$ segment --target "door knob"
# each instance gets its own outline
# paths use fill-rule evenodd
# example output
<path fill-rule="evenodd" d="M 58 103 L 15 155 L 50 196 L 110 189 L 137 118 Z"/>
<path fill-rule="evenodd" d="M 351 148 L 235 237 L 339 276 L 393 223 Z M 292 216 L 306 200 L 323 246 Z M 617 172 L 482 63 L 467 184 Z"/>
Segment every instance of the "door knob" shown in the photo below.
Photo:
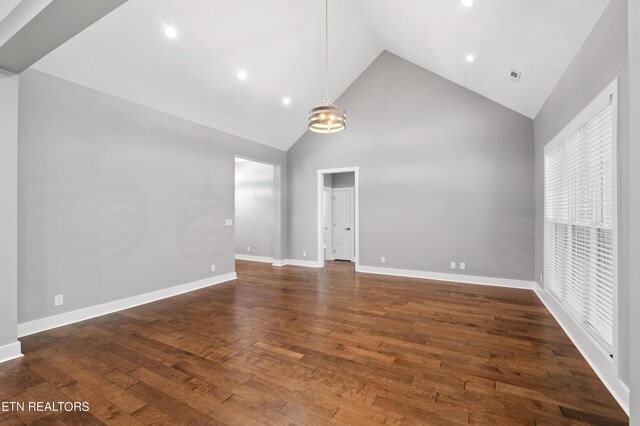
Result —
<path fill-rule="evenodd" d="M 346 228 L 344 229 L 348 231 L 350 230 L 350 227 Z"/>

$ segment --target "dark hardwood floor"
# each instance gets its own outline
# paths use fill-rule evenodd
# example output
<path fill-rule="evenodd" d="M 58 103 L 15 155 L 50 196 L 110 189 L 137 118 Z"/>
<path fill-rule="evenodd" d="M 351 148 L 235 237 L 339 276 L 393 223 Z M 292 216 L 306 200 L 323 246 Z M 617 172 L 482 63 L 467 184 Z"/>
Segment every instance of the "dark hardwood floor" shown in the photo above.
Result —
<path fill-rule="evenodd" d="M 0 412 L 0 424 L 219 424 L 242 425 L 295 424 L 492 424 L 628 424 L 628 418 L 532 291 L 446 283 L 355 273 L 351 263 L 330 262 L 324 270 L 296 267 L 275 268 L 265 264 L 237 262 L 238 280 L 20 339 L 26 357 L 0 365 L 0 401 L 88 401 L 91 410 L 79 413 Z"/>

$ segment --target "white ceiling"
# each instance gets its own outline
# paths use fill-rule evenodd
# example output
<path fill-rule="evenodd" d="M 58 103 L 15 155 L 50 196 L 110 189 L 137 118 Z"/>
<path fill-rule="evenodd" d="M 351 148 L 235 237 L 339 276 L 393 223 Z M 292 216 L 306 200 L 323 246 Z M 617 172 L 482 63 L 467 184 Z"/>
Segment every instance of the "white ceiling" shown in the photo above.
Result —
<path fill-rule="evenodd" d="M 90 87 L 249 139 L 282 149 L 288 149 L 305 131 L 308 110 L 324 98 L 324 2 L 320 0 L 187 0 L 131 0 L 37 63 L 34 68 Z M 345 90 L 379 54 L 382 48 L 358 4 L 352 0 L 340 0 L 340 10 L 334 9 L 330 17 L 333 45 L 331 53 L 331 92 L 334 98 Z M 175 25 L 179 36 L 174 40 L 165 39 L 163 29 L 165 24 Z M 245 69 L 249 75 L 246 81 L 237 80 L 238 69 Z M 289 96 L 292 102 L 287 108 L 281 103 L 283 96 Z"/>
<path fill-rule="evenodd" d="M 359 0 L 385 49 L 397 55 L 529 117 L 534 118 L 580 48 L 610 0 L 476 0 L 473 8 L 465 8 L 460 0 Z M 511 68 L 522 73 L 519 84 L 515 85 L 508 79 Z M 475 60 L 471 65 L 463 60 L 467 54 L 474 54 Z"/>
<path fill-rule="evenodd" d="M 22 0 L 4 0 L 0 1 L 0 22 L 6 18 L 16 7 Z"/>
<path fill-rule="evenodd" d="M 287 150 L 305 132 L 307 111 L 324 98 L 324 69 L 324 2 L 320 0 L 187 0 L 130 0 L 123 5 L 37 63 L 34 68 L 122 98 L 268 145 Z M 464 8 L 458 0 L 332 0 L 330 4 L 330 95 L 336 99 L 383 50 L 387 50 L 532 118 L 535 116 L 610 0 L 477 0 L 473 8 Z M 511 68 L 523 72 L 520 84 L 515 85 L 507 79 Z M 168 40 L 162 30 L 168 23 L 178 30 L 177 39 Z M 247 70 L 248 78 L 242 82 L 236 77 L 239 69 Z M 471 65 L 463 59 L 469 52 L 477 57 Z M 283 96 L 291 97 L 291 105 L 283 106 Z"/>

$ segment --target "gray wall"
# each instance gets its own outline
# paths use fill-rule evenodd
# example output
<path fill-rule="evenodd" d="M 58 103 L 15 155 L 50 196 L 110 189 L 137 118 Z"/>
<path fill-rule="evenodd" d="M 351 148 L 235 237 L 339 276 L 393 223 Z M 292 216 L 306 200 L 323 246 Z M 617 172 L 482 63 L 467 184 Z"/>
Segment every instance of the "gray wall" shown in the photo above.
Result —
<path fill-rule="evenodd" d="M 631 426 L 640 426 L 640 334 L 637 328 L 640 323 L 640 264 L 640 256 L 640 2 L 632 0 L 629 4 L 629 59 L 631 80 L 630 85 L 630 131 L 629 140 L 633 142 L 630 147 L 629 165 L 630 181 L 629 218 L 635 218 L 631 221 L 630 238 L 630 253 L 627 258 L 634 261 L 629 262 L 630 274 L 629 281 L 631 289 L 630 306 L 635 307 L 629 311 L 631 316 L 630 323 L 635 325 L 635 331 L 629 334 L 631 346 L 631 354 L 629 359 L 634 361 L 630 363 L 631 401 Z"/>
<path fill-rule="evenodd" d="M 0 69 L 0 347 L 16 342 L 17 298 L 17 222 L 18 136 L 18 93 L 19 81 L 18 76 Z"/>
<path fill-rule="evenodd" d="M 543 211 L 544 207 L 543 178 L 543 147 L 550 141 L 601 92 L 615 77 L 620 77 L 618 142 L 620 183 L 619 250 L 620 273 L 619 278 L 620 300 L 624 302 L 620 307 L 620 333 L 625 337 L 629 335 L 628 311 L 629 283 L 629 233 L 625 231 L 629 229 L 629 211 L 625 206 L 630 196 L 629 177 L 629 139 L 628 135 L 629 115 L 629 103 L 627 8 L 627 0 L 617 0 L 610 3 L 579 52 L 570 65 L 534 121 L 536 151 L 536 279 L 542 274 L 543 256 Z M 620 361 L 622 377 L 626 383 L 628 376 L 628 339 L 624 337 L 621 347 Z"/>
<path fill-rule="evenodd" d="M 284 152 L 158 112 L 36 71 L 29 70 L 21 75 L 19 139 L 19 276 L 18 307 L 19 323 L 234 271 L 234 229 L 223 225 L 226 218 L 234 218 L 234 157 L 238 155 L 280 165 L 286 176 L 286 156 Z M 53 308 L 53 296 L 64 293 L 64 306 Z M 217 264 L 216 272 L 211 272 L 211 264 Z"/>
<path fill-rule="evenodd" d="M 346 172 L 344 173 L 338 173 L 332 174 L 332 188 L 347 188 L 355 186 L 355 172 Z"/>
<path fill-rule="evenodd" d="M 235 240 L 236 244 L 235 253 L 248 255 L 273 257 L 273 237 L 272 232 L 274 224 L 274 167 L 270 165 L 251 161 L 236 162 L 235 169 Z M 246 252 L 248 247 L 252 248 L 250 252 Z"/>
<path fill-rule="evenodd" d="M 336 102 L 346 110 L 349 118 L 347 131 L 331 135 L 305 134 L 288 152 L 290 192 L 290 258 L 302 259 L 302 250 L 309 252 L 307 258 L 317 259 L 316 200 L 316 169 L 360 166 L 360 264 L 450 273 L 449 264 L 453 260 L 467 262 L 466 274 L 473 275 L 530 280 L 534 279 L 534 148 L 532 120 L 387 52 L 383 52 Z M 379 261 L 385 255 L 387 262 L 382 266 Z"/>

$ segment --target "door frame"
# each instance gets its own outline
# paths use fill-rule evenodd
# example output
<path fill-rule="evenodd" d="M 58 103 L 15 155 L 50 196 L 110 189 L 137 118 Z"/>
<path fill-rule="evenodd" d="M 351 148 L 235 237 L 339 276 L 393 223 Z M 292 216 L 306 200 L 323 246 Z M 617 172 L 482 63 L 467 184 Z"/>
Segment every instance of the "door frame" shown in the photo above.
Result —
<path fill-rule="evenodd" d="M 350 214 L 350 222 L 352 227 L 355 228 L 355 192 L 354 187 L 345 187 L 341 188 L 332 188 L 332 196 L 335 197 L 335 191 L 345 191 L 349 192 Z M 350 232 L 350 247 L 351 249 L 349 255 L 351 263 L 355 261 L 355 232 Z M 332 243 L 334 243 L 336 240 L 335 234 L 336 230 L 334 225 L 332 228 Z M 335 246 L 331 248 L 333 249 L 332 256 L 335 260 Z M 334 205 L 332 200 L 332 210 Z M 332 212 L 332 220 L 333 218 L 333 210 Z"/>
<path fill-rule="evenodd" d="M 354 216 L 355 230 L 354 240 L 355 248 L 355 270 L 359 272 L 360 266 L 360 245 L 359 198 L 359 166 L 328 169 L 321 169 L 317 170 L 317 209 L 316 213 L 317 245 L 317 263 L 318 267 L 324 267 L 325 263 L 324 256 L 324 242 L 322 224 L 322 217 L 324 181 L 324 175 L 329 174 L 349 172 L 354 172 L 354 201 L 355 207 L 353 212 Z"/>
<path fill-rule="evenodd" d="M 323 203 L 322 207 L 323 217 L 328 207 L 330 216 L 324 218 L 328 220 L 328 228 L 327 233 L 328 237 L 328 241 L 323 241 L 323 255 L 325 258 L 325 260 L 334 260 L 333 253 L 333 230 L 331 225 L 333 221 L 332 215 L 333 207 L 333 188 L 324 186 L 323 189 Z M 325 199 L 324 197 L 325 193 L 328 193 L 329 201 L 329 205 L 327 206 L 325 203 Z M 326 252 L 327 248 L 329 252 L 329 256 L 326 256 Z M 324 231 L 323 236 L 324 238 Z"/>

